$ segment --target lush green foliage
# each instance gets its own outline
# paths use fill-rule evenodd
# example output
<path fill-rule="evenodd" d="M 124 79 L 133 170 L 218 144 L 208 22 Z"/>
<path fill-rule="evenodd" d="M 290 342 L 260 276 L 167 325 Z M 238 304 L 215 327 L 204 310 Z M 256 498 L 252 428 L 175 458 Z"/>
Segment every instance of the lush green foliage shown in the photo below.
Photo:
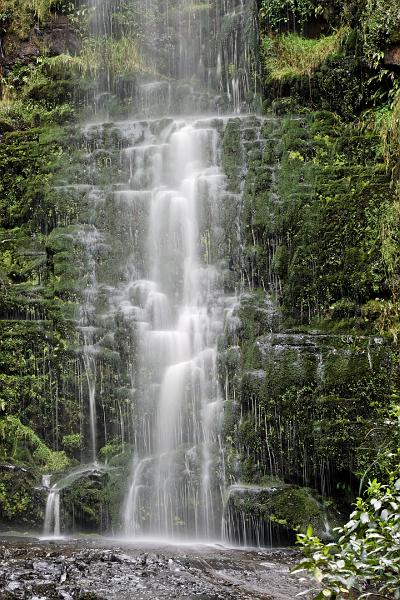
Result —
<path fill-rule="evenodd" d="M 400 174 L 400 92 L 399 87 L 400 81 L 396 79 L 396 87 L 392 90 L 393 96 L 389 95 L 389 102 L 382 104 L 379 108 L 367 112 L 363 122 L 367 128 L 369 127 L 379 135 L 382 143 L 382 153 L 387 166 L 391 171 L 392 178 L 395 183 L 398 179 Z"/>
<path fill-rule="evenodd" d="M 340 9 L 343 3 L 341 0 L 331 0 L 327 2 L 323 2 L 320 0 L 263 0 L 261 5 L 260 14 L 261 18 L 265 21 L 268 28 L 277 31 L 284 29 L 302 31 L 307 22 L 314 18 L 328 16 L 332 11 Z"/>
<path fill-rule="evenodd" d="M 137 41 L 133 38 L 123 36 L 116 40 L 109 37 L 90 37 L 84 40 L 82 50 L 77 63 L 83 73 L 96 78 L 101 72 L 108 71 L 109 75 L 112 79 L 119 75 L 133 74 L 140 72 L 145 72 L 149 70 L 139 52 Z"/>
<path fill-rule="evenodd" d="M 1 464 L 0 469 L 0 518 L 3 523 L 22 524 L 29 527 L 35 526 L 42 521 L 43 515 L 41 510 L 42 504 L 41 494 L 36 491 L 34 486 L 38 484 L 38 480 L 34 473 L 25 468 L 20 468 L 12 466 L 8 467 Z"/>
<path fill-rule="evenodd" d="M 387 265 L 381 239 L 382 223 L 393 209 L 393 194 L 383 161 L 378 163 L 374 148 L 378 139 L 368 134 L 362 134 L 352 125 L 346 125 L 333 114 L 321 112 L 304 119 L 286 119 L 282 131 L 264 132 L 270 138 L 263 155 L 253 154 L 244 192 L 245 233 L 249 249 L 246 265 L 249 280 L 259 287 L 266 273 L 277 280 L 283 306 L 288 314 L 304 322 L 315 317 L 329 317 L 330 311 L 335 312 L 335 303 L 346 299 L 352 307 L 348 317 L 357 317 L 363 304 L 380 297 L 386 301 L 390 295 L 387 277 Z M 271 167 L 279 163 L 275 187 L 271 185 Z M 276 192 L 280 198 L 280 204 L 275 201 Z"/>
<path fill-rule="evenodd" d="M 14 33 L 22 38 L 27 37 L 32 27 L 32 18 L 37 17 L 41 22 L 46 22 L 55 10 L 67 12 L 72 12 L 74 9 L 74 4 L 69 0 L 0 0 L 0 28 L 7 32 Z"/>
<path fill-rule="evenodd" d="M 311 528 L 304 534 L 299 534 L 298 539 L 306 556 L 296 569 L 310 571 L 323 588 L 314 598 L 320 600 L 326 599 L 347 600 L 354 593 L 361 594 L 362 599 L 368 596 L 399 599 L 400 595 L 399 583 L 400 579 L 400 479 L 388 486 L 382 485 L 375 480 L 370 483 L 364 499 L 359 498 L 348 523 L 337 531 L 339 538 L 335 543 L 323 544 L 318 537 L 314 536 Z"/>
<path fill-rule="evenodd" d="M 63 124 L 72 121 L 74 117 L 73 96 L 72 91 L 79 69 L 78 59 L 65 55 L 55 57 L 38 57 L 31 65 L 16 64 L 10 73 L 1 81 L 0 116 L 0 131 L 5 132 L 19 129 L 24 130 L 31 128 L 36 129 L 43 125 L 48 126 Z"/>
<path fill-rule="evenodd" d="M 400 6 L 397 0 L 368 0 L 362 3 L 365 7 L 361 19 L 361 24 L 364 40 L 364 50 L 368 59 L 373 66 L 377 67 L 381 61 L 384 55 L 384 51 L 390 42 L 400 41 Z"/>
<path fill-rule="evenodd" d="M 43 472 L 62 472 L 68 467 L 69 461 L 64 452 L 54 452 L 49 449 L 30 427 L 23 425 L 17 417 L 11 416 L 0 418 L 0 459 L 4 461 L 12 461 L 23 464 L 32 464 L 36 466 L 40 466 Z"/>
<path fill-rule="evenodd" d="M 305 75 L 309 77 L 331 56 L 337 52 L 340 46 L 341 33 L 336 33 L 326 37 L 322 37 L 318 39 L 310 39 L 304 38 L 296 34 L 289 34 L 272 37 L 266 36 L 263 40 L 263 53 L 269 79 L 273 80 L 282 81 L 289 78 L 298 77 Z"/>

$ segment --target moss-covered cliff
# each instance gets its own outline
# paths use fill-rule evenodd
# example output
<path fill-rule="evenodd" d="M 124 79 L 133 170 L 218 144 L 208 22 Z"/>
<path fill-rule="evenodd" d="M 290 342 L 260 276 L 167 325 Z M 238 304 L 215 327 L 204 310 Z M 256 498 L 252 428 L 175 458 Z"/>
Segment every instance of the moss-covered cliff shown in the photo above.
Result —
<path fill-rule="evenodd" d="M 399 402 L 398 339 L 399 246 L 399 15 L 396 1 L 268 1 L 260 3 L 262 81 L 257 81 L 257 92 L 263 91 L 264 120 L 261 129 L 253 117 L 229 119 L 220 151 L 231 194 L 226 205 L 226 242 L 233 284 L 241 282 L 240 302 L 220 346 L 220 379 L 227 395 L 225 427 L 227 480 L 268 489 L 270 480 L 279 481 L 276 506 L 264 490 L 257 501 L 238 502 L 236 509 L 291 526 L 307 524 L 303 509 L 312 521 L 322 496 L 333 496 L 341 505 L 348 505 L 363 476 L 384 475 L 393 465 L 384 452 L 397 449 L 396 408 Z M 78 130 L 76 120 L 90 111 L 104 111 L 111 120 L 126 115 L 136 97 L 138 72 L 149 78 L 149 66 L 143 62 L 136 43 L 135 12 L 124 5 L 122 33 L 115 44 L 91 37 L 87 7 L 57 2 L 24 2 L 22 9 L 12 0 L 0 2 L 1 39 L 0 176 L 0 519 L 5 523 L 40 524 L 43 510 L 34 490 L 44 473 L 61 471 L 88 457 L 88 416 L 81 411 L 88 387 L 74 322 L 86 260 L 76 233 L 78 220 L 91 227 L 85 202 L 86 186 L 113 181 L 118 165 L 116 156 L 123 143 L 113 125 L 105 126 L 95 141 Z M 97 407 L 103 424 L 99 436 L 100 458 L 117 468 L 111 475 L 73 484 L 65 499 L 71 509 L 65 520 L 82 527 L 107 528 L 117 521 L 121 492 L 113 473 L 125 473 L 129 436 L 121 424 L 130 418 L 126 381 L 122 381 L 114 350 L 123 358 L 132 340 L 124 334 L 122 326 L 97 363 L 102 384 Z M 176 87 L 175 106 L 183 110 L 188 92 L 196 97 L 199 107 L 210 107 L 210 93 L 194 92 L 187 82 Z M 244 192 L 240 240 L 228 206 L 240 191 Z M 108 93 L 97 94 L 99 80 L 110 84 Z M 235 29 L 231 19 L 222 30 L 227 39 Z M 228 102 L 222 95 L 216 104 L 221 110 Z M 293 498 L 285 514 L 284 495 Z M 157 101 L 164 103 L 165 81 Z M 225 68 L 234 81 L 233 65 Z M 239 59 L 240 73 L 245 73 L 244 61 Z M 291 510 L 296 497 L 298 516 Z M 115 233 L 116 222 L 106 226 Z"/>
<path fill-rule="evenodd" d="M 227 454 L 228 476 L 261 487 L 270 477 L 316 489 L 345 507 L 359 488 L 359 483 L 375 475 L 385 479 L 390 469 L 397 469 L 399 376 L 397 338 L 399 329 L 398 149 L 399 63 L 396 57 L 400 22 L 397 3 L 287 1 L 263 2 L 260 10 L 265 87 L 264 105 L 267 115 L 260 138 L 232 119 L 224 143 L 224 166 L 233 192 L 243 189 L 242 238 L 244 242 L 241 267 L 249 292 L 243 295 L 236 314 L 240 322 L 235 335 L 228 333 L 221 357 L 221 378 L 229 398 L 225 424 L 227 441 L 232 445 Z M 248 519 L 260 514 L 260 505 L 247 500 L 239 506 Z M 261 502 L 274 523 L 279 512 L 265 500 Z M 248 175 L 235 160 L 238 147 L 242 148 Z M 305 513 L 298 505 L 297 521 L 300 526 Z M 287 512 L 287 522 L 293 524 L 293 515 Z"/>
<path fill-rule="evenodd" d="M 41 473 L 63 471 L 75 457 L 69 441 L 80 429 L 80 418 L 74 379 L 76 359 L 67 342 L 75 335 L 63 309 L 74 299 L 62 295 L 57 288 L 58 275 L 49 236 L 58 224 L 71 222 L 76 214 L 76 207 L 63 203 L 52 191 L 58 170 L 68 159 L 69 148 L 74 136 L 72 122 L 74 115 L 71 92 L 73 85 L 70 76 L 53 64 L 51 56 L 73 49 L 74 39 L 60 3 L 26 3 L 4 2 L 0 4 L 2 25 L 1 46 L 0 158 L 1 183 L 0 216 L 0 343 L 1 383 L 0 387 L 1 473 L 2 498 L 0 516 L 3 523 L 16 523 L 25 526 L 37 526 L 43 518 L 44 494 L 33 489 L 41 483 Z"/>

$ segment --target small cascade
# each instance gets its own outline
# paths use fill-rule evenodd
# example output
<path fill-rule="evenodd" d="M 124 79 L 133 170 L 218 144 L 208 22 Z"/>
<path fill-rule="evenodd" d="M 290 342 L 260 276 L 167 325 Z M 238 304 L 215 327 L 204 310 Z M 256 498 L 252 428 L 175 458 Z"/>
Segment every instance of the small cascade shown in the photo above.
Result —
<path fill-rule="evenodd" d="M 42 488 L 47 489 L 47 490 L 50 489 L 51 479 L 51 475 L 47 474 L 46 474 L 42 476 Z"/>
<path fill-rule="evenodd" d="M 96 303 L 98 295 L 97 273 L 96 272 L 99 247 L 102 241 L 101 235 L 96 228 L 78 230 L 76 242 L 82 250 L 82 259 L 84 264 L 85 278 L 85 287 L 83 290 L 83 301 L 80 307 L 78 325 L 78 329 L 81 334 L 83 343 L 81 351 L 88 393 L 91 459 L 95 463 L 97 452 L 97 411 L 96 404 L 97 370 L 96 357 L 97 351 L 95 343 L 96 325 Z"/>
<path fill-rule="evenodd" d="M 147 119 L 151 116 L 171 113 L 172 105 L 172 94 L 171 83 L 166 81 L 151 81 L 139 85 L 138 90 L 138 101 L 140 113 Z"/>
<path fill-rule="evenodd" d="M 256 0 L 212 0 L 203 3 L 190 0 L 148 0 L 136 3 L 135 22 L 124 23 L 123 15 L 126 8 L 117 0 L 89 0 L 92 8 L 91 34 L 99 38 L 127 36 L 134 40 L 132 51 L 137 57 L 136 71 L 143 70 L 139 77 L 137 72 L 113 80 L 112 65 L 105 65 L 105 69 L 98 82 L 98 92 L 95 104 L 97 110 L 106 107 L 108 102 L 118 96 L 123 97 L 129 96 L 134 100 L 135 112 L 145 118 L 163 115 L 214 113 L 221 111 L 240 113 L 254 109 L 261 91 L 260 63 L 259 58 L 258 4 Z"/>
<path fill-rule="evenodd" d="M 61 537 L 62 507 L 62 492 L 73 485 L 78 480 L 106 474 L 109 469 L 106 465 L 101 465 L 97 463 L 82 465 L 75 468 L 69 473 L 60 478 L 57 482 L 50 487 L 51 476 L 45 475 L 45 487 L 48 491 L 43 529 L 43 538 L 57 538 Z"/>
<path fill-rule="evenodd" d="M 43 535 L 45 538 L 49 537 L 53 537 L 57 538 L 60 537 L 61 526 L 60 525 L 60 488 L 59 490 L 56 483 L 51 489 L 48 496 L 46 505 L 44 522 Z"/>
<path fill-rule="evenodd" d="M 226 541 L 235 545 L 250 547 L 274 547 L 288 544 L 291 540 L 289 532 L 275 522 L 271 515 L 265 513 L 260 502 L 263 496 L 271 496 L 276 492 L 276 488 L 272 487 L 251 486 L 238 484 L 234 484 L 228 488 L 224 505 L 223 524 L 223 536 Z"/>

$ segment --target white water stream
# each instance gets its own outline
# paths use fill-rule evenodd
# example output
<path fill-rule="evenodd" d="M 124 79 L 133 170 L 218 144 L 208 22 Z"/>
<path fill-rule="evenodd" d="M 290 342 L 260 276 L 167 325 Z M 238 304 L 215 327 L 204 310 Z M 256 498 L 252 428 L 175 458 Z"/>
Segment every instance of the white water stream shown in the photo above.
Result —
<path fill-rule="evenodd" d="M 220 195 L 224 192 L 224 177 L 219 167 L 218 132 L 206 121 L 173 121 L 157 136 L 150 136 L 145 142 L 126 151 L 131 173 L 131 186 L 143 188 L 121 192 L 133 203 L 149 202 L 146 239 L 147 255 L 145 271 L 140 278 L 132 278 L 118 299 L 119 309 L 134 317 L 138 333 L 137 416 L 135 427 L 137 446 L 133 462 L 131 480 L 124 508 L 124 530 L 129 535 L 189 536 L 208 539 L 220 535 L 223 485 L 221 431 L 223 405 L 217 378 L 217 338 L 223 327 L 224 312 L 230 308 L 222 292 L 222 278 L 218 266 L 209 261 L 205 240 L 213 238 L 212 228 L 219 228 Z"/>
<path fill-rule="evenodd" d="M 60 525 L 60 492 L 55 485 L 49 492 L 46 507 L 44 523 L 43 534 L 44 537 L 48 537 L 52 536 L 56 537 L 60 537 L 61 526 Z"/>
<path fill-rule="evenodd" d="M 87 196 L 94 198 L 92 219 L 74 237 L 75 244 L 81 248 L 86 271 L 78 322 L 85 382 L 83 409 L 88 408 L 88 418 L 83 420 L 91 460 L 95 466 L 98 448 L 101 380 L 98 367 L 99 339 L 106 331 L 111 340 L 121 327 L 130 343 L 129 368 L 131 383 L 129 410 L 123 412 L 119 405 L 121 437 L 127 429 L 133 448 L 131 471 L 122 510 L 123 532 L 129 536 L 149 536 L 212 540 L 221 539 L 225 488 L 222 433 L 223 400 L 218 379 L 218 339 L 236 302 L 228 266 L 225 203 L 233 203 L 228 212 L 235 223 L 241 206 L 235 194 L 229 194 L 221 164 L 222 135 L 227 121 L 219 116 L 153 119 L 156 115 L 169 113 L 174 100 L 174 109 L 186 114 L 190 105 L 194 113 L 204 111 L 204 90 L 208 93 L 205 111 L 209 111 L 211 94 L 226 94 L 225 104 L 236 114 L 242 108 L 243 96 L 249 89 L 246 38 L 242 36 L 245 8 L 242 0 L 225 0 L 202 9 L 190 0 L 146 0 L 138 13 L 144 33 L 142 43 L 145 59 L 161 77 L 140 84 L 135 110 L 147 120 L 132 120 L 112 125 L 121 138 L 119 162 L 121 181 L 103 193 L 94 187 Z M 123 267 L 119 255 L 115 262 L 121 273 L 119 282 L 102 281 L 98 274 L 104 230 L 113 222 L 113 246 L 123 245 Z M 113 0 L 92 0 L 95 36 L 113 35 L 111 16 L 120 3 Z M 60 531 L 60 493 L 64 486 L 56 485 L 50 490 L 45 519 L 45 533 Z M 173 39 L 167 66 L 162 49 L 147 46 L 155 23 Z M 105 137 L 100 124 L 85 128 L 93 155 Z M 219 36 L 223 18 L 232 24 L 230 37 Z M 125 426 L 129 413 L 133 422 Z"/>

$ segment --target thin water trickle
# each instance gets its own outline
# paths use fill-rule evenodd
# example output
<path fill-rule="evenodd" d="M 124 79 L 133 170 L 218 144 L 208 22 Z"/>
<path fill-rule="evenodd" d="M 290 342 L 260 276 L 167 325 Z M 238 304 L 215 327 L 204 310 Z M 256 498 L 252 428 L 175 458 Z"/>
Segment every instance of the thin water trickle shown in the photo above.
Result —
<path fill-rule="evenodd" d="M 82 257 L 86 274 L 85 281 L 86 286 L 83 291 L 83 301 L 80 307 L 78 325 L 78 329 L 82 336 L 82 355 L 89 399 L 89 415 L 91 459 L 95 463 L 97 454 L 97 429 L 96 425 L 97 415 L 96 397 L 97 383 L 96 347 L 95 342 L 96 326 L 96 303 L 98 295 L 97 268 L 97 256 L 99 251 L 99 247 L 103 241 L 102 236 L 94 226 L 93 228 L 85 229 L 78 232 L 76 241 L 82 250 Z"/>
<path fill-rule="evenodd" d="M 44 537 L 60 537 L 61 526 L 60 525 L 60 492 L 56 485 L 49 491 L 46 505 L 45 514 L 43 534 Z"/>

